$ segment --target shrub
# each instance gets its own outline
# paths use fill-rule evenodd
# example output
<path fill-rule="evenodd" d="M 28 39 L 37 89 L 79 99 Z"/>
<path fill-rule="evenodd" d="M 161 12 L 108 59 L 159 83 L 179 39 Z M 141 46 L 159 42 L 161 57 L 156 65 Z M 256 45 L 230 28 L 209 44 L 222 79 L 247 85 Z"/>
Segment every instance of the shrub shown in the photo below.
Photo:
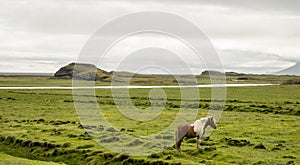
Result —
<path fill-rule="evenodd" d="M 141 140 L 137 139 L 133 141 L 126 145 L 127 146 L 134 146 L 143 144 L 143 142 Z"/>
<path fill-rule="evenodd" d="M 108 143 L 115 142 L 121 140 L 117 137 L 113 137 L 109 138 L 100 140 L 101 143 Z"/>
<path fill-rule="evenodd" d="M 67 142 L 63 144 L 62 147 L 65 148 L 72 146 L 71 145 L 71 143 Z"/>
<path fill-rule="evenodd" d="M 6 137 L 6 142 L 9 143 L 13 144 L 15 140 L 15 137 L 11 136 L 7 136 L 9 137 Z"/>
<path fill-rule="evenodd" d="M 300 80 L 288 80 L 284 82 L 283 81 L 282 85 L 292 85 L 297 84 L 295 85 L 300 84 Z"/>
<path fill-rule="evenodd" d="M 79 136 L 72 134 L 71 134 L 66 135 L 70 138 L 75 138 Z"/>
<path fill-rule="evenodd" d="M 37 147 L 43 145 L 39 142 L 34 142 L 33 141 L 32 146 Z"/>
<path fill-rule="evenodd" d="M 1 136 L 0 137 L 0 142 L 3 142 L 5 139 L 5 137 Z"/>
<path fill-rule="evenodd" d="M 85 145 L 76 147 L 76 149 L 81 149 L 90 148 L 94 147 L 94 145 L 90 144 Z"/>
<path fill-rule="evenodd" d="M 23 147 L 31 147 L 31 146 L 32 141 L 31 140 L 27 140 L 25 141 L 20 145 Z"/>
<path fill-rule="evenodd" d="M 296 157 L 291 155 L 286 155 L 281 158 L 283 158 L 296 159 Z"/>
<path fill-rule="evenodd" d="M 257 145 L 253 148 L 256 149 L 266 149 L 266 147 L 261 143 Z"/>
<path fill-rule="evenodd" d="M 157 153 L 154 153 L 148 156 L 150 158 L 160 158 L 161 156 L 161 155 Z"/>
<path fill-rule="evenodd" d="M 125 154 L 121 154 L 119 155 L 115 157 L 114 157 L 113 161 L 117 161 L 121 162 L 129 158 L 129 156 Z"/>

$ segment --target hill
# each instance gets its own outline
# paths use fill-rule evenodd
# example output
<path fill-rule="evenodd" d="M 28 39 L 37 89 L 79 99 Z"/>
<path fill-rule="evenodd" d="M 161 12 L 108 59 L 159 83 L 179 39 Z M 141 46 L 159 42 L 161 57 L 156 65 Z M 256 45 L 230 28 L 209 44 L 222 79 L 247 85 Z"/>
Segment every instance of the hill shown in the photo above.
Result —
<path fill-rule="evenodd" d="M 274 74 L 281 75 L 295 75 L 300 76 L 300 62 L 299 62 L 294 65 L 290 67 L 277 72 Z"/>
<path fill-rule="evenodd" d="M 111 79 L 111 75 L 113 75 L 109 72 L 107 72 L 98 68 L 94 65 L 90 64 L 76 63 L 71 63 L 59 69 L 54 75 L 56 77 L 60 78 L 64 78 L 68 79 L 73 77 L 77 79 L 89 80 L 93 80 L 110 81 Z M 76 64 L 76 68 L 75 66 Z"/>

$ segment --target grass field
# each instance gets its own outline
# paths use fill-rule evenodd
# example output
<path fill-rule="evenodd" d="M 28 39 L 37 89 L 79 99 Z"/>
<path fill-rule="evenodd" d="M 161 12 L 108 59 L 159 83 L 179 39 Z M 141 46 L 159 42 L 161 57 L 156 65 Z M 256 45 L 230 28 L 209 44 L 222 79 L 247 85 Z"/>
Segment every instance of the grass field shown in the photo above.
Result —
<path fill-rule="evenodd" d="M 195 148 L 195 139 L 186 139 L 182 145 L 183 152 L 178 154 L 172 146 L 161 152 L 141 157 L 137 157 L 114 153 L 96 143 L 81 125 L 75 110 L 71 90 L 0 90 L 0 164 L 54 164 L 49 162 L 71 164 L 191 164 L 300 164 L 300 85 L 280 85 L 278 86 L 248 87 L 233 87 L 227 88 L 227 96 L 222 117 L 218 124 L 218 128 L 212 133 L 208 140 L 202 142 L 200 150 Z M 180 107 L 180 94 L 178 89 L 164 89 L 168 99 L 165 108 L 157 119 L 143 122 L 131 120 L 121 114 L 114 104 L 110 89 L 96 89 L 97 101 L 104 114 L 114 127 L 116 131 L 135 136 L 143 136 L 153 134 L 168 126 L 174 119 Z M 59 80 L 42 77 L 40 81 L 30 83 L 31 78 L 20 79 L 18 84 L 18 78 L 11 78 L 5 79 L 1 78 L 1 86 L 27 86 L 23 83 L 45 86 L 70 85 L 70 80 Z M 148 97 L 149 89 L 130 89 L 131 102 L 142 110 L 150 106 Z M 211 106 L 211 88 L 200 88 L 201 99 L 199 105 L 198 117 L 204 117 Z M 131 144 L 138 146 L 142 144 Z"/>
<path fill-rule="evenodd" d="M 61 165 L 64 163 L 59 163 L 49 162 L 34 160 L 25 159 L 25 158 L 14 157 L 10 155 L 8 155 L 2 152 L 0 152 L 0 164 L 7 165 Z"/>
<path fill-rule="evenodd" d="M 0 87 L 13 86 L 72 86 L 72 79 L 59 79 L 52 76 L 22 76 L 14 75 L 10 76 L 0 75 Z M 243 83 L 250 84 L 281 84 L 291 80 L 295 81 L 300 82 L 300 76 L 290 76 L 262 75 L 232 75 L 228 73 L 230 75 L 226 75 L 226 83 L 230 84 L 234 84 L 238 83 L 243 84 Z M 137 75 L 130 80 L 130 85 L 177 85 L 177 81 L 176 81 L 174 76 L 162 75 Z M 191 77 L 196 79 L 199 84 L 210 84 L 211 80 L 209 75 L 204 74 L 199 76 Z M 94 85 L 111 85 L 111 82 L 96 81 Z M 181 76 L 177 76 L 178 79 L 185 80 L 186 78 Z M 222 81 L 216 81 L 214 82 L 225 83 Z M 184 85 L 184 80 L 183 83 Z"/>

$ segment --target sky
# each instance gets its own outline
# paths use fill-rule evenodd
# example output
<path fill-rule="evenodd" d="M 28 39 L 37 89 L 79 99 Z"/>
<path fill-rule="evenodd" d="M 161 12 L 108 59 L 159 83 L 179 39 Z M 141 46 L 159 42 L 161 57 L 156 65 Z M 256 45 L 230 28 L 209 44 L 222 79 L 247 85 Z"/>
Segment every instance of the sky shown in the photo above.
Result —
<path fill-rule="evenodd" d="M 170 13 L 180 16 L 197 26 L 209 40 L 217 53 L 223 68 L 227 71 L 264 74 L 279 71 L 300 62 L 300 0 L 254 0 L 250 1 L 232 0 L 151 0 L 144 1 L 138 0 L 8 0 L 1 0 L 0 11 L 0 72 L 38 72 L 53 73 L 61 67 L 77 60 L 82 49 L 92 35 L 100 28 L 108 22 L 126 14 L 145 11 L 158 11 Z M 157 73 L 164 72 L 162 68 L 168 68 L 176 73 L 180 73 L 181 64 L 189 67 L 194 74 L 199 74 L 205 66 L 205 62 L 193 59 L 193 51 L 189 50 L 187 45 L 169 36 L 158 34 L 139 34 L 122 39 L 117 44 L 113 45 L 101 63 L 97 63 L 98 67 L 107 71 L 116 70 L 141 71 L 145 73 Z M 158 68 L 137 68 L 136 66 L 151 65 L 159 65 Z M 150 54 L 148 50 L 156 54 Z"/>

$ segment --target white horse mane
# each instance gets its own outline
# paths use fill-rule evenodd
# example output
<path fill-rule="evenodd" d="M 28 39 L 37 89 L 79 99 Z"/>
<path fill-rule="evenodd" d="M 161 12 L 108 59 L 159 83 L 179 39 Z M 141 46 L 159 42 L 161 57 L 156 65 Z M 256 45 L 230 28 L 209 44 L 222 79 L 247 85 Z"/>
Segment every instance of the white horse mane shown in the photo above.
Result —
<path fill-rule="evenodd" d="M 206 123 L 208 122 L 209 118 L 213 118 L 210 116 L 209 117 L 201 118 L 200 119 L 195 121 L 192 125 L 191 123 L 191 126 L 194 126 L 194 132 L 198 135 L 202 134 L 203 132 L 204 134 L 204 130 L 205 128 L 203 127 L 207 126 Z M 213 120 L 215 123 L 214 117 Z"/>

